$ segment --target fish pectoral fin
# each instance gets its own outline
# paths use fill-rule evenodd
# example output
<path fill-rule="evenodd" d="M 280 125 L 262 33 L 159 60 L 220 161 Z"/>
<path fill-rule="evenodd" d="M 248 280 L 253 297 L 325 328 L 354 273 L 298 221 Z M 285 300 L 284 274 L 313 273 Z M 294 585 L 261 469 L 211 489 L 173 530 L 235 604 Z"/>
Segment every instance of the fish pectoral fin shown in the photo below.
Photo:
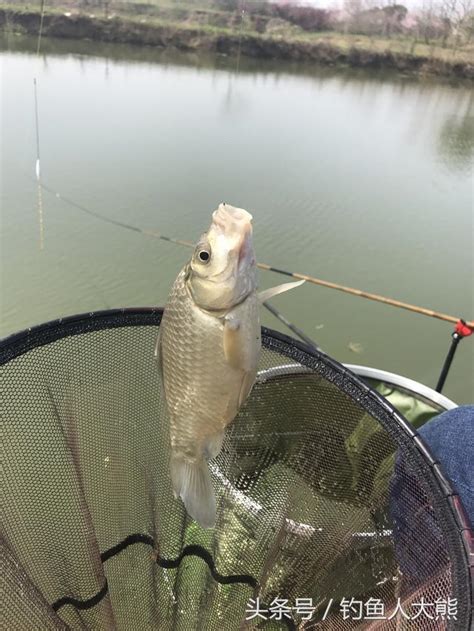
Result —
<path fill-rule="evenodd" d="M 229 422 L 235 417 L 243 403 L 245 402 L 249 395 L 256 379 L 256 368 L 248 342 L 243 334 L 239 320 L 235 316 L 229 315 L 224 318 L 224 338 L 223 342 L 225 358 L 229 365 L 235 369 L 240 370 L 242 374 L 242 378 L 240 390 L 238 396 L 229 401 L 228 412 L 224 421 Z"/>
<path fill-rule="evenodd" d="M 245 351 L 245 344 L 242 338 L 242 330 L 240 321 L 235 316 L 229 315 L 224 318 L 223 346 L 225 358 L 228 364 L 232 367 L 237 369 L 246 370 L 248 363 L 248 358 Z"/>
<path fill-rule="evenodd" d="M 278 286 L 267 289 L 262 291 L 258 293 L 258 297 L 261 303 L 262 303 L 279 294 L 283 293 L 299 286 L 303 284 L 306 280 L 302 280 L 294 282 L 285 283 Z"/>

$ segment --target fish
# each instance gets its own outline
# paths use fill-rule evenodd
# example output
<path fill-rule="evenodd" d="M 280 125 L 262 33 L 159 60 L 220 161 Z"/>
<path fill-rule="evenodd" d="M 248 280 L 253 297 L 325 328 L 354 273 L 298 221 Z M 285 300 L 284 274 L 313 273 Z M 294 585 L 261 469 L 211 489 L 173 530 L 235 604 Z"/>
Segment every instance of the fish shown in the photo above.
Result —
<path fill-rule="evenodd" d="M 199 240 L 190 259 L 177 276 L 165 306 L 155 350 L 160 372 L 170 431 L 170 475 L 175 498 L 181 498 L 188 514 L 204 528 L 213 528 L 216 520 L 216 501 L 208 461 L 216 457 L 221 450 L 227 426 L 232 422 L 249 396 L 256 379 L 261 347 L 260 305 L 263 301 L 299 285 L 304 281 L 289 283 L 257 292 L 257 269 L 252 237 L 252 215 L 243 209 L 222 202 L 213 213 L 210 228 Z"/>

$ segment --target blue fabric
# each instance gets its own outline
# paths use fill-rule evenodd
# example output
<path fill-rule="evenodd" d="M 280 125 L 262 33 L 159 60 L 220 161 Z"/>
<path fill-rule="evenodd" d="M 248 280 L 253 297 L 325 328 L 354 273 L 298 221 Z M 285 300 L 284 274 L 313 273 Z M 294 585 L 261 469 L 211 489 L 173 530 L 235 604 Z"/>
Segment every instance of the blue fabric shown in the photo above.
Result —
<path fill-rule="evenodd" d="M 390 486 L 390 514 L 392 519 L 395 550 L 400 568 L 408 579 L 417 582 L 426 580 L 445 563 L 446 556 L 445 541 L 437 521 L 434 511 L 420 487 L 417 476 L 405 454 L 399 449 L 395 463 L 394 473 Z M 435 460 L 439 462 L 444 473 L 459 496 L 471 525 L 474 524 L 474 405 L 460 407 L 443 413 L 429 421 L 418 430 L 422 439 L 429 448 Z"/>
<path fill-rule="evenodd" d="M 472 525 L 474 525 L 474 405 L 459 407 L 441 414 L 429 421 L 418 430 L 422 438 L 429 447 L 434 457 L 440 464 L 446 477 L 450 480 L 455 490 L 459 496 Z"/>

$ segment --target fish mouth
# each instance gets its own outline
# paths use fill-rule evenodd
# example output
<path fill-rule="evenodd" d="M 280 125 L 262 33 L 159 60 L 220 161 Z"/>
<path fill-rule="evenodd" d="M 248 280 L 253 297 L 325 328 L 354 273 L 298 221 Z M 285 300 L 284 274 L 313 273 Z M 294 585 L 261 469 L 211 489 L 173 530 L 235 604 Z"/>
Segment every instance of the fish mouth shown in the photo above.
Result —
<path fill-rule="evenodd" d="M 248 266 L 252 266 L 255 262 L 252 239 L 252 215 L 244 209 L 235 207 L 225 203 L 221 203 L 217 209 L 213 213 L 211 230 L 213 229 L 218 236 L 226 241 L 228 252 L 234 256 L 237 263 L 237 267 L 238 273 L 242 271 Z"/>
<path fill-rule="evenodd" d="M 213 213 L 212 218 L 213 224 L 225 234 L 230 236 L 234 233 L 247 232 L 251 230 L 252 215 L 245 210 L 241 208 L 234 207 L 225 203 L 221 203 L 217 209 Z"/>

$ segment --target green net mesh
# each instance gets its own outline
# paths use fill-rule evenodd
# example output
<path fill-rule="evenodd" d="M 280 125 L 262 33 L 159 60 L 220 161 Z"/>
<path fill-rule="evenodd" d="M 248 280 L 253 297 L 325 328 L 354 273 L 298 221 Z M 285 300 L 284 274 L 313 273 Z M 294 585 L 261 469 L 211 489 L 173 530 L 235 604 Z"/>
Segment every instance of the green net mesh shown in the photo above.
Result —
<path fill-rule="evenodd" d="M 406 423 L 385 401 L 342 366 L 274 332 L 264 331 L 260 375 L 248 402 L 228 430 L 222 452 L 211 464 L 218 505 L 216 529 L 203 530 L 187 516 L 180 501 L 173 498 L 169 473 L 169 435 L 153 351 L 161 317 L 160 310 L 124 310 L 73 318 L 43 326 L 4 341 L 1 352 L 4 411 L 3 577 L 5 594 L 2 627 L 8 629 L 180 630 L 301 629 L 425 629 L 468 628 L 471 614 L 468 560 L 460 520 L 448 486 L 443 489 L 433 463 Z M 451 614 L 435 617 L 435 603 L 451 603 Z M 370 605 L 377 604 L 379 617 L 367 617 Z M 420 614 L 419 601 L 431 606 Z"/>

